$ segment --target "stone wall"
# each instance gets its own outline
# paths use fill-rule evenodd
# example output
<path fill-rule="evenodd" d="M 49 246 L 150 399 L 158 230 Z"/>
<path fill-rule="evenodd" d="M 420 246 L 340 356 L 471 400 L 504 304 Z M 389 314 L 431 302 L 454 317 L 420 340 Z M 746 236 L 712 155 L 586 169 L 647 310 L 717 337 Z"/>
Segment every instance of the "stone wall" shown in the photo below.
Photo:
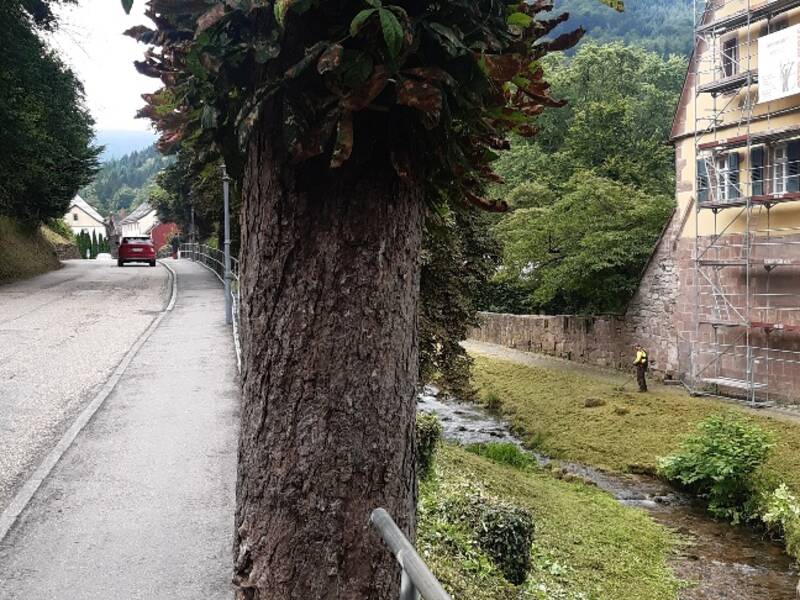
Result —
<path fill-rule="evenodd" d="M 489 313 L 480 313 L 482 326 L 471 331 L 470 338 L 531 352 L 535 352 L 597 366 L 612 368 L 626 368 L 631 354 L 624 346 L 624 319 L 616 316 L 578 316 L 520 315 Z"/>

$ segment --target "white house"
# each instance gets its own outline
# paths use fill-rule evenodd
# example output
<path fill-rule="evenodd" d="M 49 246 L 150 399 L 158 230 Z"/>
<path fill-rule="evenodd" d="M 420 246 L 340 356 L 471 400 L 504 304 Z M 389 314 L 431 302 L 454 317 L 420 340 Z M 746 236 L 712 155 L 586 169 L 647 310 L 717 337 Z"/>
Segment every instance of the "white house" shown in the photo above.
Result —
<path fill-rule="evenodd" d="M 91 236 L 93 232 L 97 236 L 106 237 L 107 233 L 105 223 L 103 217 L 90 205 L 77 194 L 71 202 L 68 211 L 65 215 L 64 220 L 76 236 L 83 231 L 87 232 Z"/>
<path fill-rule="evenodd" d="M 129 215 L 122 220 L 119 225 L 119 233 L 121 237 L 150 235 L 152 231 L 159 223 L 156 209 L 152 208 L 146 201 L 140 205 Z"/>

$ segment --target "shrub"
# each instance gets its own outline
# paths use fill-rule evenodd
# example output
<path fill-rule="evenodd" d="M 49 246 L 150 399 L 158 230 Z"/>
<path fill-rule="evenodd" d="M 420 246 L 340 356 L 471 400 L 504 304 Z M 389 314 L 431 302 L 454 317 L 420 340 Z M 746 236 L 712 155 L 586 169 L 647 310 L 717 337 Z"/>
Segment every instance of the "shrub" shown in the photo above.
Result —
<path fill-rule="evenodd" d="M 768 495 L 765 499 L 763 510 L 762 519 L 768 527 L 780 527 L 792 520 L 800 518 L 800 507 L 795 496 L 789 490 L 785 483 L 782 483 Z"/>
<path fill-rule="evenodd" d="M 47 221 L 47 227 L 51 230 L 69 241 L 76 241 L 75 235 L 70 227 L 60 218 L 54 218 Z"/>
<path fill-rule="evenodd" d="M 492 392 L 488 392 L 485 396 L 483 402 L 484 407 L 488 410 L 494 412 L 498 412 L 502 406 L 502 402 L 500 398 L 496 393 Z"/>
<path fill-rule="evenodd" d="M 468 527 L 478 547 L 485 552 L 509 582 L 519 586 L 524 582 L 531 565 L 531 549 L 535 531 L 533 519 L 529 512 L 522 508 L 486 495 L 481 492 L 472 492 L 465 495 L 448 499 L 443 502 L 442 507 L 448 521 Z"/>
<path fill-rule="evenodd" d="M 424 479 L 430 474 L 437 444 L 441 436 L 442 428 L 438 418 L 435 414 L 423 412 L 416 413 L 416 424 L 417 474 L 420 479 Z"/>
<path fill-rule="evenodd" d="M 517 468 L 527 468 L 535 462 L 533 458 L 527 453 L 522 450 L 515 444 L 506 442 L 502 443 L 498 442 L 493 442 L 489 443 L 483 443 L 471 444 L 465 448 L 470 452 L 485 457 L 496 462 L 502 463 Z"/>
<path fill-rule="evenodd" d="M 677 453 L 658 459 L 658 473 L 669 480 L 676 481 L 708 500 L 708 510 L 716 516 L 737 522 L 746 516 L 744 508 L 754 491 L 753 474 L 766 459 L 773 445 L 772 435 L 743 418 L 731 415 L 712 415 L 699 423 L 696 433 L 687 437 Z"/>
<path fill-rule="evenodd" d="M 759 500 L 759 505 L 758 509 L 761 520 L 770 532 L 777 537 L 783 538 L 788 554 L 796 558 L 800 557 L 800 504 L 797 499 L 791 492 L 785 482 L 781 484 L 770 492 L 763 494 Z"/>

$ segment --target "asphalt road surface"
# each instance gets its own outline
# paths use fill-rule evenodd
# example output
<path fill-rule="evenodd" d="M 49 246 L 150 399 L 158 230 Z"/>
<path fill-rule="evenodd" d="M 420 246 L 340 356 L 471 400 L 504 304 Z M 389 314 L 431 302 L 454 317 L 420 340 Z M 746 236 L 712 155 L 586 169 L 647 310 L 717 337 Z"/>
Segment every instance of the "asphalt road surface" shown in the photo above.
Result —
<path fill-rule="evenodd" d="M 79 261 L 66 261 L 64 268 L 23 282 L 0 286 L 0 512 L 69 427 L 75 417 L 90 401 L 137 339 L 148 327 L 163 308 L 169 297 L 169 275 L 165 267 L 129 266 L 118 268 L 115 261 Z"/>
<path fill-rule="evenodd" d="M 110 395 L 70 446 L 0 544 L 0 600 L 232 600 L 231 579 L 239 407 L 238 380 L 231 328 L 225 325 L 222 286 L 211 272 L 185 260 L 168 262 L 177 273 L 178 300 L 136 352 Z"/>

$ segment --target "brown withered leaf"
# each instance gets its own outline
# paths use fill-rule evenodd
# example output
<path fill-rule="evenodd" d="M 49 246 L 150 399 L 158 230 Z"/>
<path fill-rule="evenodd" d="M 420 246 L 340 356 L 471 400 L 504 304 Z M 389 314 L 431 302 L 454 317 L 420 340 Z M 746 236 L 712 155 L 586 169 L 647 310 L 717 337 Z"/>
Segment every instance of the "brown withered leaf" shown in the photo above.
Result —
<path fill-rule="evenodd" d="M 306 49 L 304 57 L 285 72 L 285 79 L 295 79 L 300 75 L 319 58 L 320 54 L 328 47 L 329 42 L 325 41 L 321 41 Z"/>
<path fill-rule="evenodd" d="M 153 39 L 156 32 L 143 25 L 137 25 L 123 32 L 123 35 L 130 37 L 141 43 L 149 44 Z"/>
<path fill-rule="evenodd" d="M 380 65 L 375 67 L 370 77 L 364 85 L 358 89 L 354 90 L 343 98 L 341 103 L 343 110 L 354 112 L 368 107 L 383 90 L 387 85 L 389 77 L 389 73 L 386 65 Z"/>
<path fill-rule="evenodd" d="M 499 55 L 485 54 L 479 56 L 484 63 L 491 79 L 501 82 L 507 82 L 526 70 L 530 61 L 525 56 L 516 53 Z"/>
<path fill-rule="evenodd" d="M 156 78 L 160 78 L 162 74 L 162 70 L 160 68 L 148 61 L 134 61 L 134 65 L 137 71 L 142 74 L 146 76 Z"/>
<path fill-rule="evenodd" d="M 456 80 L 446 71 L 438 67 L 432 67 L 418 67 L 405 69 L 400 72 L 404 75 L 415 77 L 427 81 L 434 81 L 446 84 L 451 87 L 455 87 L 457 84 Z"/>
<path fill-rule="evenodd" d="M 409 79 L 404 79 L 397 86 L 397 100 L 398 104 L 404 105 L 421 111 L 429 115 L 433 118 L 434 122 L 438 121 L 442 108 L 443 100 L 442 91 L 436 86 L 430 83 L 417 81 Z"/>
<path fill-rule="evenodd" d="M 317 69 L 320 74 L 324 74 L 336 70 L 341 65 L 344 52 L 344 50 L 341 44 L 336 43 L 332 45 L 321 54 L 317 63 Z"/>
<path fill-rule="evenodd" d="M 342 166 L 350 157 L 352 153 L 354 138 L 353 113 L 346 110 L 340 118 L 338 123 L 336 140 L 330 164 L 331 168 L 337 168 Z"/>
<path fill-rule="evenodd" d="M 581 27 L 578 28 L 570 32 L 562 34 L 553 40 L 537 44 L 534 49 L 539 57 L 549 52 L 560 51 L 568 49 L 574 46 L 582 38 L 586 31 Z"/>
<path fill-rule="evenodd" d="M 224 4 L 218 4 L 207 11 L 197 19 L 196 35 L 198 35 L 212 26 L 224 17 L 226 13 L 225 6 Z"/>
<path fill-rule="evenodd" d="M 465 189 L 464 193 L 467 200 L 474 205 L 483 210 L 490 212 L 506 212 L 508 209 L 508 204 L 503 200 L 490 200 L 480 197 L 473 193 Z"/>
<path fill-rule="evenodd" d="M 552 19 L 534 21 L 535 32 L 540 36 L 546 35 L 560 24 L 568 20 L 569 16 L 569 12 L 565 12 Z"/>

